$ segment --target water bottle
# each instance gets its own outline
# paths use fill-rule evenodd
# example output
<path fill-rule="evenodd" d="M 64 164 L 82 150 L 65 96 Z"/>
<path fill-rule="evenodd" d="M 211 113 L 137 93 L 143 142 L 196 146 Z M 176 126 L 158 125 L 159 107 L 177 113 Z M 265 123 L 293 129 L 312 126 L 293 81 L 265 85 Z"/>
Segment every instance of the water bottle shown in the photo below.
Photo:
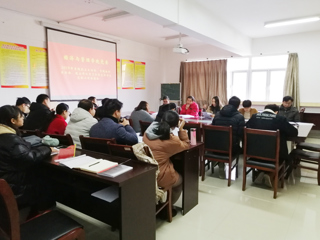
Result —
<path fill-rule="evenodd" d="M 196 135 L 196 128 L 190 128 L 190 135 L 191 141 L 191 145 L 196 145 L 197 144 Z"/>

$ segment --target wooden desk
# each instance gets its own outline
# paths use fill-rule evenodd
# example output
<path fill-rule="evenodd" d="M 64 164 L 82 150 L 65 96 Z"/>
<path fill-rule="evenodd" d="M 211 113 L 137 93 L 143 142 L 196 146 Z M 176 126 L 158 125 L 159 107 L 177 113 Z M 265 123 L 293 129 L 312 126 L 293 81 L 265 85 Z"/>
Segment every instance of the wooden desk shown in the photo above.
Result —
<path fill-rule="evenodd" d="M 198 204 L 199 172 L 199 160 L 201 148 L 203 147 L 203 143 L 200 142 L 195 145 L 190 145 L 190 148 L 171 157 L 171 161 L 172 161 L 177 172 L 181 174 L 183 178 L 182 201 L 182 214 L 184 215 L 188 212 L 194 207 Z"/>
<path fill-rule="evenodd" d="M 133 170 L 113 178 L 105 177 L 79 170 L 74 170 L 60 166 L 53 161 L 58 157 L 53 155 L 50 160 L 41 166 L 42 170 L 43 176 L 51 181 L 55 198 L 59 202 L 110 225 L 120 229 L 120 240 L 129 240 L 146 239 L 155 240 L 155 227 L 156 223 L 155 214 L 155 172 L 157 167 L 146 163 L 130 160 L 124 164 L 133 167 Z M 113 185 L 119 187 L 119 198 L 111 203 L 98 199 L 90 195 L 94 192 Z M 120 163 L 129 159 L 83 150 L 77 150 L 76 155 L 86 154 L 93 157 L 106 159 Z"/>

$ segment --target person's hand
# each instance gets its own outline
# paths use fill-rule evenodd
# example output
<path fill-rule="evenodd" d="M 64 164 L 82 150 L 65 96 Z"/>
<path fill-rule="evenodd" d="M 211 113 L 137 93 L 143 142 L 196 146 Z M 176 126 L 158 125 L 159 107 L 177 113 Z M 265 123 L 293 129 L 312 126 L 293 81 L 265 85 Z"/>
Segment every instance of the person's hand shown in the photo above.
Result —
<path fill-rule="evenodd" d="M 59 150 L 58 149 L 54 147 L 49 147 L 51 148 L 51 152 L 54 153 L 55 152 L 59 152 Z"/>
<path fill-rule="evenodd" d="M 178 125 L 180 131 L 181 130 L 182 130 L 185 124 L 185 120 L 181 118 L 180 117 Z"/>
<path fill-rule="evenodd" d="M 129 125 L 129 121 L 125 118 L 124 117 L 122 122 L 119 123 L 124 126 Z"/>
<path fill-rule="evenodd" d="M 203 107 L 203 109 L 207 109 L 207 104 L 204 104 Z"/>
<path fill-rule="evenodd" d="M 190 104 L 186 104 L 186 108 L 187 110 L 190 106 Z"/>

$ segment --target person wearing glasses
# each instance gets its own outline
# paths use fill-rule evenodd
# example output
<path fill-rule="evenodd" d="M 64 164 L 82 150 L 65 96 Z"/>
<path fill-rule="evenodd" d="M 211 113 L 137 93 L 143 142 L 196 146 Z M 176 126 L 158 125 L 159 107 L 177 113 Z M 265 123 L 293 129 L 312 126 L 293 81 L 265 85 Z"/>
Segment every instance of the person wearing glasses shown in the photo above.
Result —
<path fill-rule="evenodd" d="M 30 106 L 31 104 L 30 100 L 26 97 L 20 97 L 22 98 L 17 98 L 16 102 L 16 106 L 22 111 L 25 117 L 29 114 L 30 110 Z"/>

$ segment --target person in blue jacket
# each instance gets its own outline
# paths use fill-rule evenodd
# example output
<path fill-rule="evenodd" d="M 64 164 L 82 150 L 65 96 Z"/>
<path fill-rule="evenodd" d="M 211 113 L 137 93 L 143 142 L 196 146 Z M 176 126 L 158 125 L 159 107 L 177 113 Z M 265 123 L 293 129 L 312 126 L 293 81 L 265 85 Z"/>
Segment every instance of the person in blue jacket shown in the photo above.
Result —
<path fill-rule="evenodd" d="M 115 137 L 117 144 L 132 145 L 138 143 L 138 139 L 136 133 L 133 128 L 129 124 L 129 120 L 121 118 L 121 110 L 123 103 L 116 99 L 109 99 L 104 105 L 104 117 L 96 124 L 92 126 L 89 133 L 90 137 L 103 138 L 110 139 Z"/>

